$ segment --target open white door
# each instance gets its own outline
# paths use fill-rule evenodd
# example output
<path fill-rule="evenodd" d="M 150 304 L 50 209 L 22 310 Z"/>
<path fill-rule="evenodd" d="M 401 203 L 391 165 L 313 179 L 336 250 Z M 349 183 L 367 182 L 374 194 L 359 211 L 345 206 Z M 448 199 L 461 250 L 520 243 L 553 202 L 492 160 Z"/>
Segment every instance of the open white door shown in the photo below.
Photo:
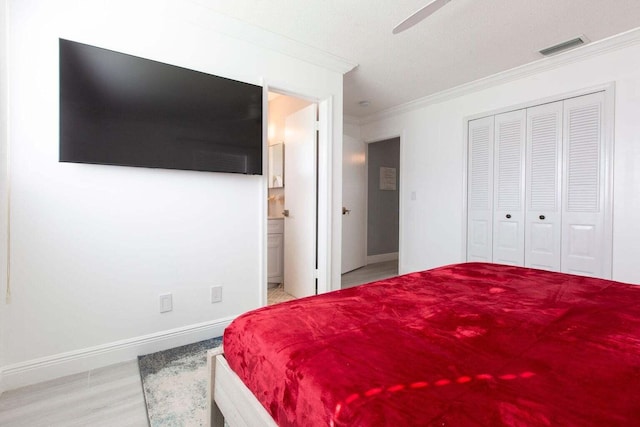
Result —
<path fill-rule="evenodd" d="M 366 148 L 365 143 L 349 136 L 343 135 L 343 175 L 342 190 L 343 205 L 342 226 L 342 262 L 341 273 L 352 271 L 365 265 L 366 257 L 365 245 L 366 225 L 366 195 L 367 191 L 366 182 Z"/>
<path fill-rule="evenodd" d="M 316 137 L 317 105 L 312 104 L 287 117 L 285 121 L 285 188 L 285 204 L 284 259 L 284 291 L 298 298 L 316 294 L 315 268 L 316 264 Z"/>

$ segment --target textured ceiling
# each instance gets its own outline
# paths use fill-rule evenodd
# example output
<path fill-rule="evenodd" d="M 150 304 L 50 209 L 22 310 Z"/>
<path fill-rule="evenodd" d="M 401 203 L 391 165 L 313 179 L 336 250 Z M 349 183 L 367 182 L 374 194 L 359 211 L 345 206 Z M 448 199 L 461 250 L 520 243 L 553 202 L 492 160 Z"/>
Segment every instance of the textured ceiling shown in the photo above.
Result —
<path fill-rule="evenodd" d="M 403 33 L 394 35 L 390 32 L 394 26 L 431 0 L 199 0 L 215 11 L 343 58 L 359 65 L 344 76 L 344 114 L 361 117 L 542 58 L 538 50 L 582 34 L 593 42 L 640 26 L 640 0 L 453 0 L 433 15 Z M 357 105 L 362 100 L 370 101 L 368 108 Z"/>

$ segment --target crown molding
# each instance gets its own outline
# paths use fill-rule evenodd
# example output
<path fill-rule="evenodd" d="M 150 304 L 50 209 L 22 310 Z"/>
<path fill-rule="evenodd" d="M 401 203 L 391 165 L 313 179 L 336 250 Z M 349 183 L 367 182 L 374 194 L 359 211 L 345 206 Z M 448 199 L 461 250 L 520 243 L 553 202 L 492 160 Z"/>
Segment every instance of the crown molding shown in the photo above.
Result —
<path fill-rule="evenodd" d="M 437 103 L 442 102 L 485 89 L 490 87 L 519 79 L 583 60 L 640 43 L 640 27 L 603 39 L 551 57 L 545 58 L 473 81 L 402 104 L 360 118 L 357 122 L 361 125 L 392 117 Z"/>
<path fill-rule="evenodd" d="M 183 1 L 177 1 L 171 11 L 190 23 L 227 36 L 267 49 L 280 53 L 341 74 L 345 74 L 355 68 L 358 64 L 348 60 L 308 45 L 250 24 L 229 16 L 223 15 L 213 10 L 203 0 L 191 0 L 192 8 L 185 8 Z"/>

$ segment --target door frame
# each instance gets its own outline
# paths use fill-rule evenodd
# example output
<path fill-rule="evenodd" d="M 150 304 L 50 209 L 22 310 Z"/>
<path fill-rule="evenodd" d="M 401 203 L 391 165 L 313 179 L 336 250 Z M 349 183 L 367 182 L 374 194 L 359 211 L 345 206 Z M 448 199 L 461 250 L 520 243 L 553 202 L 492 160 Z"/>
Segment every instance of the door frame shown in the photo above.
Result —
<path fill-rule="evenodd" d="M 332 212 L 332 192 L 333 126 L 333 116 L 334 110 L 333 97 L 321 98 L 304 94 L 264 82 L 263 87 L 263 147 L 268 147 L 268 93 L 273 92 L 292 97 L 306 100 L 317 104 L 318 110 L 318 123 L 316 179 L 317 183 L 316 224 L 317 229 L 316 240 L 317 262 L 317 295 L 331 290 L 332 258 L 332 233 L 333 229 Z M 268 289 L 267 256 L 268 175 L 263 172 L 262 179 L 262 213 L 260 221 L 261 239 L 260 247 L 262 252 L 261 261 L 261 277 L 259 289 L 260 306 L 265 306 L 267 302 Z M 268 171 L 268 150 L 263 149 L 263 171 Z"/>
<path fill-rule="evenodd" d="M 365 217 L 368 218 L 368 181 L 369 176 L 368 172 L 369 160 L 369 144 L 399 138 L 399 164 L 400 171 L 398 178 L 399 182 L 398 186 L 399 196 L 398 211 L 399 225 L 398 257 L 398 274 L 402 274 L 405 272 L 404 265 L 403 251 L 404 237 L 403 239 L 404 221 L 404 196 L 406 179 L 405 176 L 405 151 L 403 141 L 405 137 L 404 130 L 398 133 L 383 134 L 382 136 L 378 135 L 372 138 L 363 139 L 365 146 Z M 368 219 L 365 222 L 364 248 L 365 252 L 365 266 L 368 265 L 367 259 L 368 245 Z"/>

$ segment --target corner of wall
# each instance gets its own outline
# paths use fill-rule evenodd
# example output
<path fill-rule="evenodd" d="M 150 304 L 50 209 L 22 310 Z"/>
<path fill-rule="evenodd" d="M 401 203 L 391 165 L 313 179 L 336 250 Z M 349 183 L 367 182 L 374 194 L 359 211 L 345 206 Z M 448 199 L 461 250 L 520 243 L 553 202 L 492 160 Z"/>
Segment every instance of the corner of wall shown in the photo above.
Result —
<path fill-rule="evenodd" d="M 361 123 L 359 118 L 345 114 L 343 116 L 343 135 L 351 137 L 360 141 L 362 140 L 361 135 Z"/>

